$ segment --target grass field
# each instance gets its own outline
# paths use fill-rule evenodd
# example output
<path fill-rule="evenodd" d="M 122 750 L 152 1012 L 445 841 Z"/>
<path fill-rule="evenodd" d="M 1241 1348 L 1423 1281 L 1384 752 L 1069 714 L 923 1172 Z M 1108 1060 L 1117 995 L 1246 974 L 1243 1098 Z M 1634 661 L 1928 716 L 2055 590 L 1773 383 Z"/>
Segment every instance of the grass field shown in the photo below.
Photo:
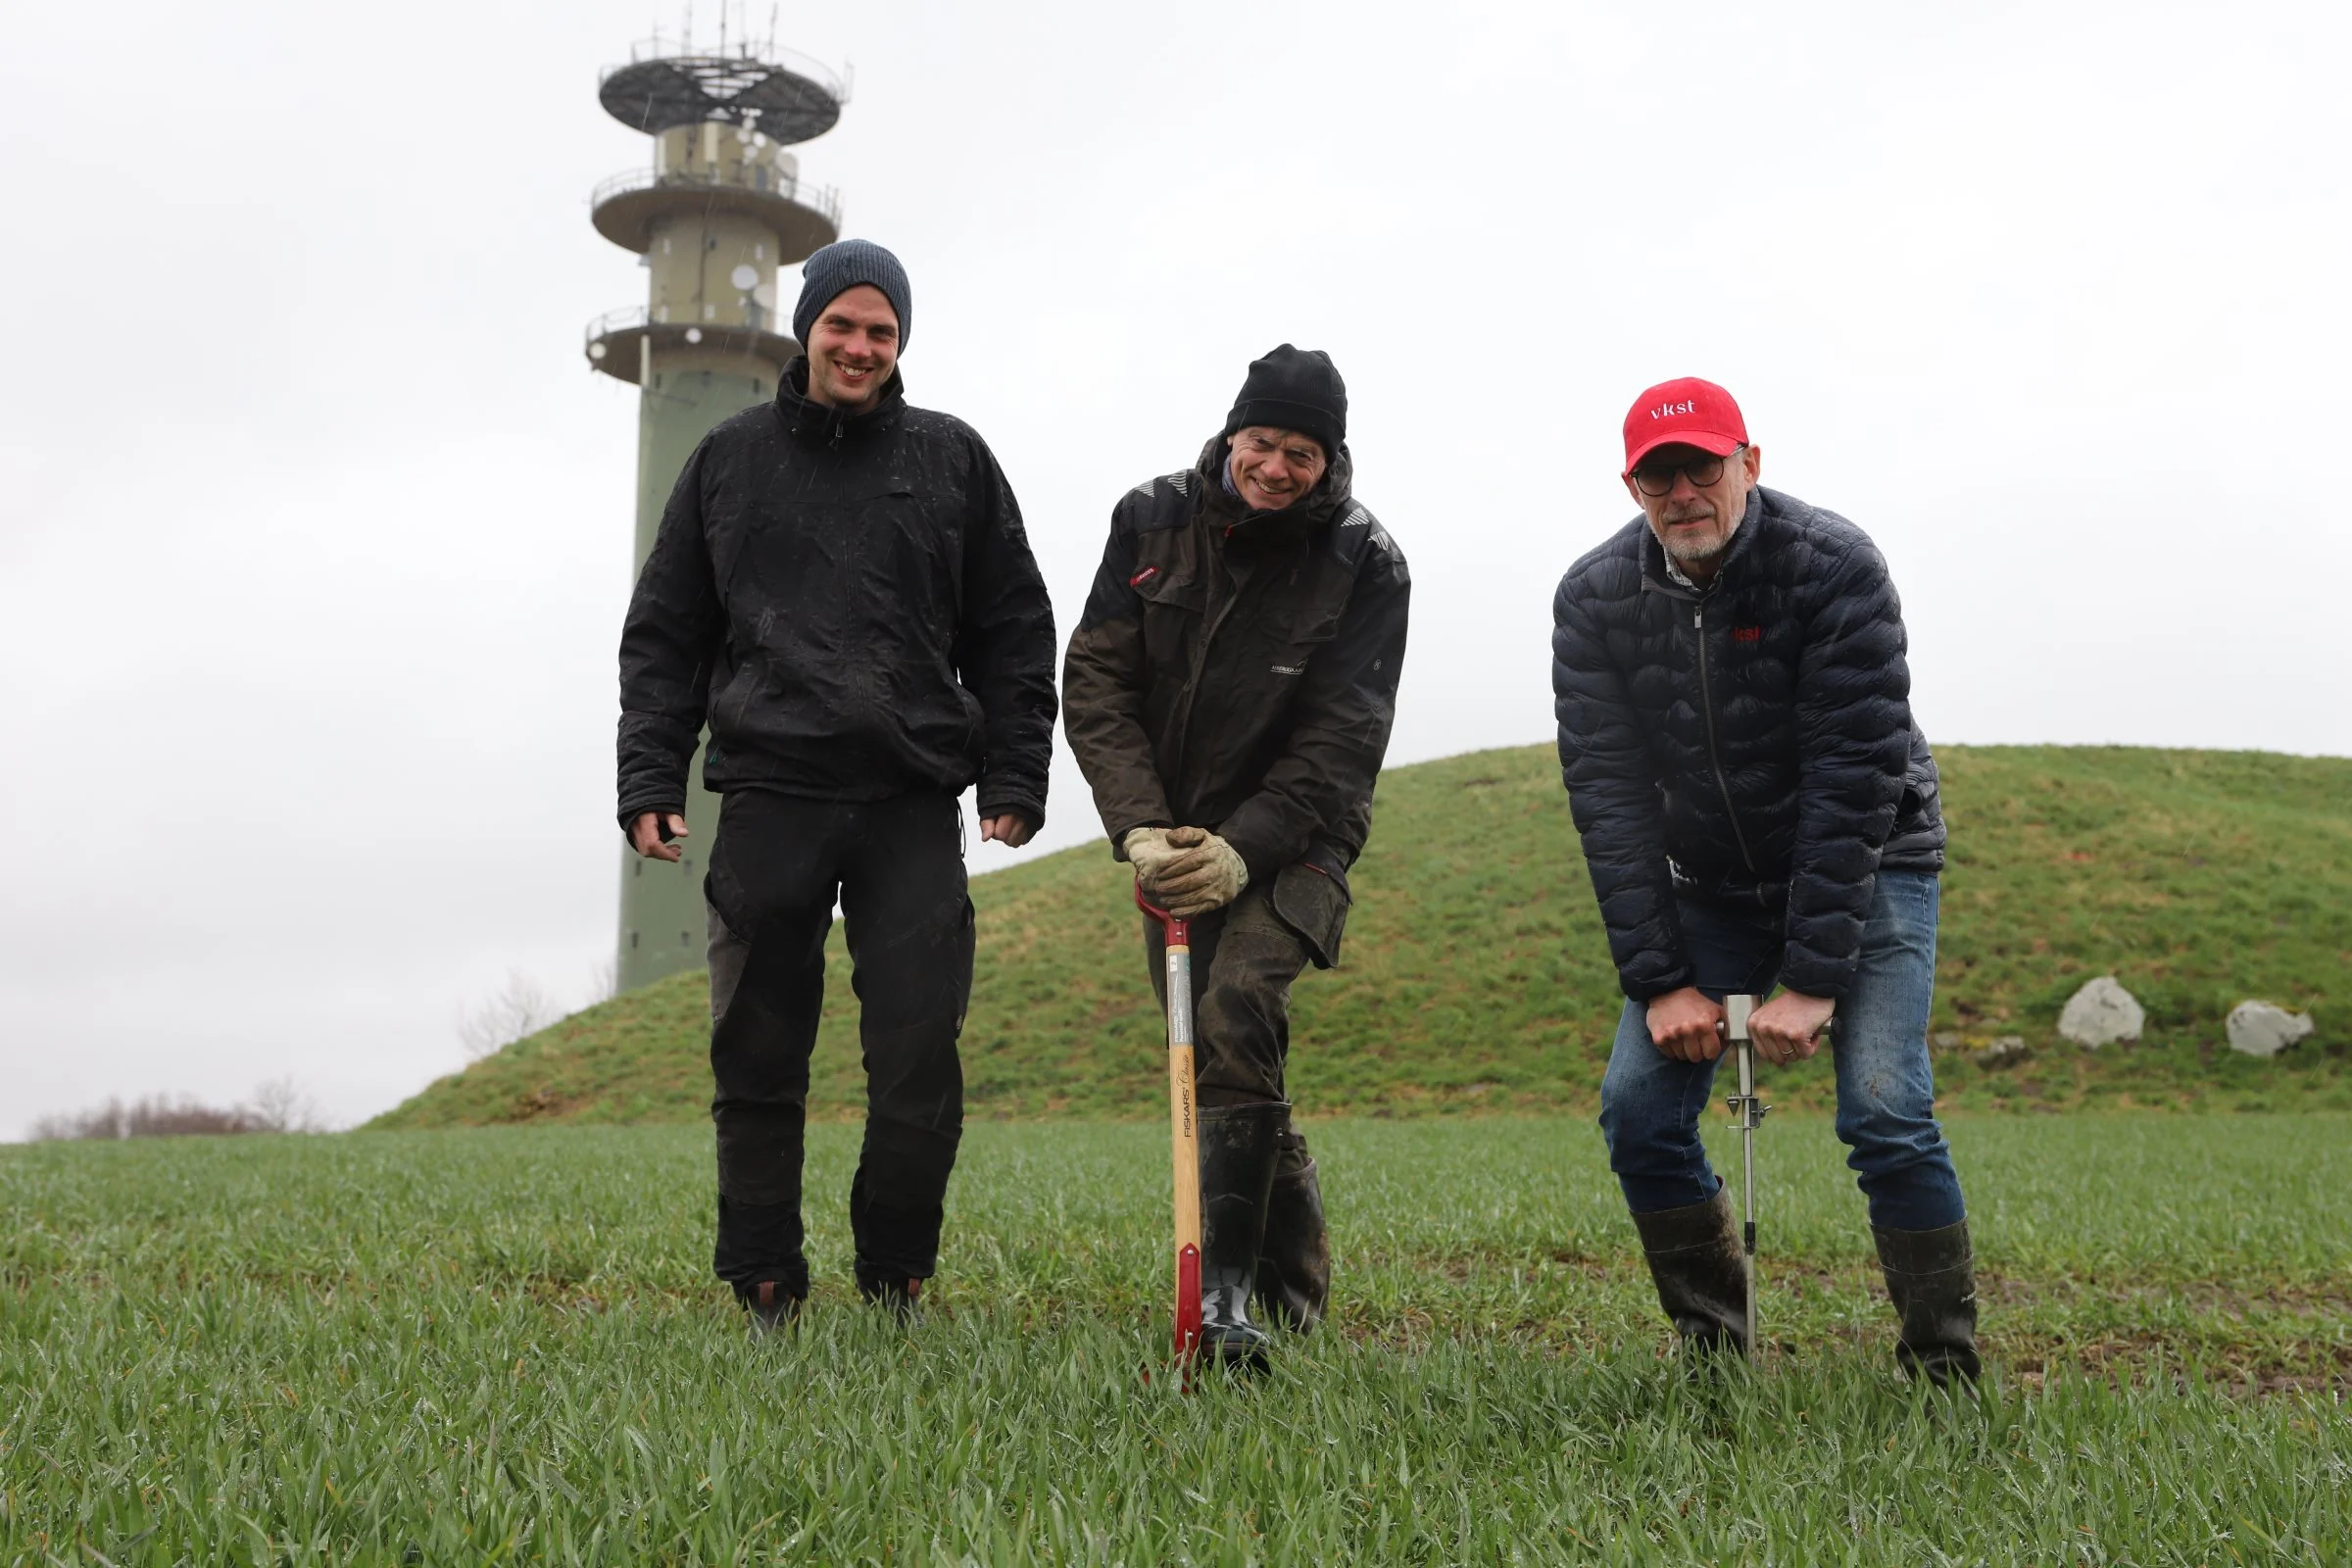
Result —
<path fill-rule="evenodd" d="M 1942 1102 L 1955 1108 L 2352 1108 L 2352 760 L 2140 749 L 1950 747 L 1939 752 L 1953 847 L 1944 884 L 1936 1023 Z M 1341 969 L 1299 983 L 1291 1087 L 1309 1110 L 1389 1116 L 1590 1109 L 1621 1001 L 1549 747 L 1474 754 L 1384 773 Z M 963 1048 L 970 1105 L 981 1116 L 1157 1114 L 1162 1026 L 1151 1001 L 1128 875 L 1099 843 L 974 879 L 981 951 Z M 411 1128 L 530 1122 L 701 1121 L 709 1103 L 707 991 L 698 973 L 679 976 L 590 1009 L 434 1086 L 378 1123 Z M 836 930 L 825 1022 L 812 1066 L 811 1106 L 821 1116 L 862 1109 L 862 1086 L 845 954 Z M 2148 1008 L 2141 1044 L 2087 1054 L 2055 1035 L 2059 1007 L 2085 979 L 2115 972 Z M 2226 1049 L 2222 1019 L 2249 996 L 2312 1011 L 2318 1034 L 2286 1056 L 2257 1061 Z M 1831 1079 L 1827 1056 L 1778 1082 L 1782 1104 L 1825 1104 Z M 2004 1035 L 2023 1038 L 2032 1054 L 2002 1067 L 1979 1066 L 1974 1053 Z M 1056 809 L 1087 809 L 1072 794 Z"/>
<path fill-rule="evenodd" d="M 0 1563 L 943 1562 L 2311 1563 L 2352 1562 L 2352 1117 L 2259 1115 L 1959 1117 L 1951 1131 L 1978 1227 L 1991 1381 L 1980 1399 L 1938 1402 L 1898 1381 L 1859 1205 L 1824 1120 L 1778 1116 L 1766 1127 L 1765 1325 L 1781 1347 L 1758 1375 L 1694 1387 L 1660 1355 L 1664 1332 L 1588 1121 L 1509 1118 L 1315 1123 L 1338 1257 L 1334 1320 L 1258 1387 L 1211 1384 L 1190 1398 L 1144 1375 L 1164 1343 L 1165 1134 L 1151 1125 L 980 1124 L 968 1136 L 929 1319 L 901 1333 L 853 1303 L 843 1208 L 855 1130 L 825 1125 L 811 1135 L 812 1315 L 794 1338 L 753 1343 L 707 1279 L 710 1136 L 702 1127 L 560 1128 L 0 1149 Z"/>

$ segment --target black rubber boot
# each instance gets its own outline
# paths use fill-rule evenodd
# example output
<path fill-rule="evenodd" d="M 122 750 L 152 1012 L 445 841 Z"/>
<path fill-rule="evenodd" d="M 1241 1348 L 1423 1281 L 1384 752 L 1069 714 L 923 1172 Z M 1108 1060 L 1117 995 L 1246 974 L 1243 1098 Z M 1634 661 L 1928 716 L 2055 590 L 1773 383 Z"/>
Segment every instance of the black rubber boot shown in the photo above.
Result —
<path fill-rule="evenodd" d="M 1277 1134 L 1286 1122 L 1289 1106 L 1278 1102 L 1201 1110 L 1199 1116 L 1202 1220 L 1202 1358 L 1225 1365 L 1263 1370 L 1268 1364 L 1269 1336 L 1248 1316 L 1266 1221 L 1267 1205 L 1277 1152 Z"/>
<path fill-rule="evenodd" d="M 1907 1373 L 1945 1388 L 1960 1380 L 1972 1384 L 1981 1376 L 1981 1361 L 1976 1348 L 1977 1302 L 1971 1243 L 1966 1220 L 1932 1231 L 1912 1232 L 1873 1228 L 1885 1279 L 1900 1324 L 1896 1358 Z"/>
<path fill-rule="evenodd" d="M 877 1277 L 860 1268 L 858 1272 L 858 1286 L 861 1297 L 866 1302 L 885 1308 L 903 1323 L 912 1324 L 920 1320 L 919 1299 L 923 1282 L 920 1278 L 889 1276 Z"/>
<path fill-rule="evenodd" d="M 1720 1186 L 1713 1198 L 1702 1203 L 1634 1216 L 1662 1307 L 1674 1324 L 1687 1353 L 1745 1355 L 1746 1259 L 1728 1191 Z"/>
<path fill-rule="evenodd" d="M 1303 1335 L 1322 1319 L 1328 1299 L 1331 1265 L 1315 1161 L 1307 1153 L 1305 1140 L 1287 1120 L 1277 1135 L 1277 1152 L 1253 1295 L 1260 1320 Z"/>
<path fill-rule="evenodd" d="M 719 1194 L 713 1268 L 748 1307 L 759 1284 L 773 1283 L 776 1295 L 805 1299 L 808 1292 L 808 1272 L 804 1250 L 804 1230 L 799 1199 L 797 1151 L 788 1181 L 780 1179 L 762 1189 L 786 1197 L 782 1202 L 751 1202 Z"/>
<path fill-rule="evenodd" d="M 775 1280 L 764 1280 L 734 1287 L 739 1303 L 747 1310 L 754 1334 L 763 1334 L 790 1329 L 797 1324 L 804 1302 L 803 1296 L 791 1294 L 786 1284 Z"/>

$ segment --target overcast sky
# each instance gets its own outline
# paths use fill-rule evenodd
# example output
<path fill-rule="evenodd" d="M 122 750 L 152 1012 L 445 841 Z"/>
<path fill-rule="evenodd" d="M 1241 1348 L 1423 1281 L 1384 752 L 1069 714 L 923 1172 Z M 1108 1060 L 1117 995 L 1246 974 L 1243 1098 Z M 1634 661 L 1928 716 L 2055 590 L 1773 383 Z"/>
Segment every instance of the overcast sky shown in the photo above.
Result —
<path fill-rule="evenodd" d="M 849 229 L 900 252 L 919 301 L 905 369 L 911 398 L 971 420 L 1013 479 L 1066 636 L 1120 491 L 1193 458 L 1255 355 L 1283 339 L 1330 350 L 1348 381 L 1359 488 L 1413 563 L 1416 617 L 1393 761 L 1548 738 L 1547 596 L 1564 565 L 1632 514 L 1617 480 L 1619 420 L 1645 384 L 1701 373 L 1741 398 L 1772 484 L 1851 515 L 1885 548 L 1909 612 L 1918 717 L 1938 742 L 2111 742 L 2352 754 L 2343 616 L 2348 252 L 2346 11 L 2338 5 L 783 5 L 781 42 L 857 72 L 841 126 L 801 150 L 806 176 L 842 187 Z M 44 1112 L 153 1090 L 230 1100 L 290 1074 L 340 1123 L 387 1106 L 463 1060 L 453 1020 L 515 968 L 569 1001 L 611 955 L 619 875 L 611 806 L 614 642 L 628 588 L 636 391 L 584 368 L 582 324 L 644 298 L 644 273 L 588 224 L 587 191 L 651 155 L 596 105 L 598 73 L 683 13 L 673 4 L 415 0 L 397 9 L 114 0 L 15 10 L 0 64 L 9 373 L 0 378 L 0 788 L 10 831 L 0 912 L 0 1138 Z M 1064 752 L 1045 847 L 1100 835 Z"/>

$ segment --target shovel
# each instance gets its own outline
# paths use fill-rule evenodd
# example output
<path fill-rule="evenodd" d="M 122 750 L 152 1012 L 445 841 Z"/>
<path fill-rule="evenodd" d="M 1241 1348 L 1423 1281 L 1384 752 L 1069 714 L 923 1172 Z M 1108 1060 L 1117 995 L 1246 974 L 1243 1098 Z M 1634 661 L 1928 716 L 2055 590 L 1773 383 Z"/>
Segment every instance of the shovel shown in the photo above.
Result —
<path fill-rule="evenodd" d="M 1173 1350 L 1188 1390 L 1201 1333 L 1201 1213 L 1195 1083 L 1193 1002 L 1189 922 L 1152 905 L 1138 883 L 1135 900 L 1146 914 L 1160 922 L 1164 933 L 1168 1042 L 1168 1065 L 1174 1187 L 1174 1279 Z"/>

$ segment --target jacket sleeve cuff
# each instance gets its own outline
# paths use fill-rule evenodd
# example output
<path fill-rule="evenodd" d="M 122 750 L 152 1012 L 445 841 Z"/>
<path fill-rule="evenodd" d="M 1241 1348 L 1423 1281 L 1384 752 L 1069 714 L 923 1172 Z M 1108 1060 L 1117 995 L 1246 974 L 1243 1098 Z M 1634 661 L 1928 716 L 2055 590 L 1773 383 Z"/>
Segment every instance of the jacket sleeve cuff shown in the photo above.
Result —
<path fill-rule="evenodd" d="M 1279 851 L 1253 841 L 1246 834 L 1224 830 L 1219 833 L 1242 858 L 1251 884 L 1262 884 L 1270 881 L 1289 861 Z"/>
<path fill-rule="evenodd" d="M 1042 803 L 1028 797 L 1006 794 L 981 797 L 975 807 L 976 815 L 982 819 L 1004 814 L 1020 815 L 1028 824 L 1032 833 L 1042 829 L 1046 817 Z"/>
<path fill-rule="evenodd" d="M 1834 1001 L 1842 1001 L 1851 986 L 1854 966 L 1828 964 L 1818 959 L 1800 959 L 1792 956 L 1785 964 L 1778 978 L 1781 989 L 1807 996 Z"/>
<path fill-rule="evenodd" d="M 1686 964 L 1666 971 L 1645 973 L 1638 977 L 1620 971 L 1621 990 L 1630 1002 L 1644 1004 L 1660 997 L 1695 984 L 1695 973 Z"/>
<path fill-rule="evenodd" d="M 1783 989 L 1813 997 L 1839 1001 L 1850 989 L 1859 965 L 1859 953 L 1826 950 L 1822 944 L 1791 940 L 1785 948 L 1778 976 L 1779 984 Z M 1857 939 L 1861 933 L 1858 924 L 1853 931 Z"/>
<path fill-rule="evenodd" d="M 1138 828 L 1149 827 L 1168 828 L 1175 825 L 1171 819 L 1161 818 L 1144 818 L 1129 822 L 1107 832 L 1113 860 L 1127 863 L 1128 858 L 1124 849 L 1124 839 Z"/>
<path fill-rule="evenodd" d="M 636 817 L 649 812 L 684 815 L 685 808 L 683 801 L 657 796 L 623 804 L 617 811 L 617 822 L 625 837 Z"/>

